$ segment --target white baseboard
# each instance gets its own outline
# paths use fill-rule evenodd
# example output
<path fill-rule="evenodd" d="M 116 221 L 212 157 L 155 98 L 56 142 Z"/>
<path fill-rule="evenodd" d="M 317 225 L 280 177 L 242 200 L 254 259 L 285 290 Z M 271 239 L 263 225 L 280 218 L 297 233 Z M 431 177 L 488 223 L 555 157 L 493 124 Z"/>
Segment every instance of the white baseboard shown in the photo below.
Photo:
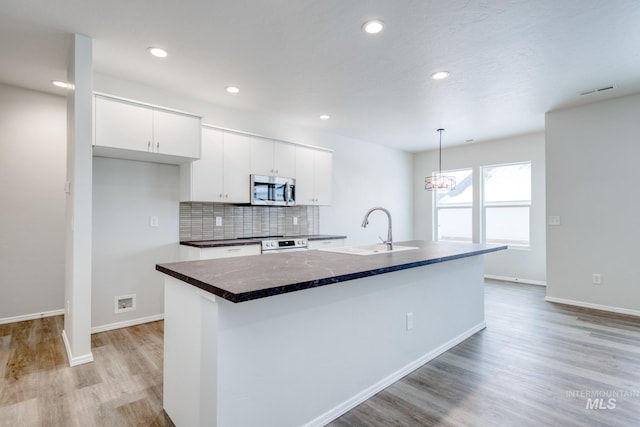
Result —
<path fill-rule="evenodd" d="M 611 306 L 604 305 L 572 300 L 560 298 L 546 296 L 545 301 L 580 307 L 587 308 L 609 312 L 628 315 L 640 317 L 640 311 Z"/>
<path fill-rule="evenodd" d="M 79 365 L 89 363 L 95 361 L 91 352 L 87 354 L 77 357 L 73 357 L 67 336 L 65 330 L 63 330 L 62 335 L 70 367 L 78 366 Z"/>
<path fill-rule="evenodd" d="M 156 321 L 164 319 L 164 314 L 156 315 L 119 322 L 98 326 L 91 328 L 91 334 L 102 332 L 128 327 L 137 325 Z"/>
<path fill-rule="evenodd" d="M 328 411 L 308 423 L 303 427 L 320 427 L 325 425 L 341 416 L 384 389 L 430 361 L 473 335 L 486 327 L 486 322 L 482 322 L 419 358 L 379 381 L 351 398 Z"/>
<path fill-rule="evenodd" d="M 5 324 L 37 319 L 42 318 L 55 316 L 64 314 L 64 309 L 58 309 L 60 310 L 55 310 L 38 313 L 29 314 L 11 317 L 3 318 L 0 319 L 0 324 Z"/>
<path fill-rule="evenodd" d="M 501 276 L 497 275 L 484 275 L 484 278 L 487 279 L 494 280 L 511 282 L 528 284 L 540 286 L 547 286 L 546 281 L 541 281 L 529 279 L 525 279 L 516 277 Z"/>

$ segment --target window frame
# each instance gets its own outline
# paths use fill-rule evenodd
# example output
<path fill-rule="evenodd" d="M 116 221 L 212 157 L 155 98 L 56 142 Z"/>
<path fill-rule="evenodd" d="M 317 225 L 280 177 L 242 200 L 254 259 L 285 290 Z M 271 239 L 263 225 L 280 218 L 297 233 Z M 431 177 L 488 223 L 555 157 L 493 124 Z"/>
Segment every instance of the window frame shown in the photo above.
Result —
<path fill-rule="evenodd" d="M 462 168 L 449 170 L 440 172 L 443 175 L 450 175 L 457 172 L 468 171 L 471 180 L 472 197 L 470 203 L 457 203 L 439 207 L 437 197 L 438 193 L 443 193 L 438 191 L 433 191 L 432 198 L 433 215 L 432 228 L 433 241 L 456 242 L 460 242 L 469 243 L 473 242 L 473 230 L 474 226 L 473 215 L 474 205 L 473 200 L 474 182 L 473 184 L 474 171 L 472 166 L 467 168 Z M 439 230 L 440 220 L 439 209 L 471 209 L 471 234 L 468 240 L 456 239 L 451 239 L 441 240 Z M 431 173 L 436 175 L 436 172 Z"/>
<path fill-rule="evenodd" d="M 522 244 L 498 241 L 492 241 L 491 244 L 496 244 L 507 245 L 509 249 L 527 250 L 531 250 L 531 214 L 533 194 L 529 200 L 504 201 L 496 202 L 485 202 L 486 187 L 485 170 L 492 168 L 504 167 L 508 166 L 529 164 L 530 180 L 532 179 L 532 161 L 523 161 L 500 164 L 486 165 L 480 166 L 480 196 L 479 200 L 480 208 L 480 234 L 482 243 L 489 243 L 487 237 L 486 221 L 487 217 L 487 208 L 507 208 L 528 207 L 528 239 L 526 244 Z M 532 193 L 533 189 L 533 184 L 531 183 L 530 193 Z"/>

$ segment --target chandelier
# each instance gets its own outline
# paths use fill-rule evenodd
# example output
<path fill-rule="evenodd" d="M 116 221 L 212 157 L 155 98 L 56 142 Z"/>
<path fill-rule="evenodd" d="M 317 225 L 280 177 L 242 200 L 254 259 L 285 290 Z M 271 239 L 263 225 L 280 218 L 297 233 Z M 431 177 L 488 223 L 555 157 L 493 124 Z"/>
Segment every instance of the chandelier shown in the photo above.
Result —
<path fill-rule="evenodd" d="M 435 191 L 442 190 L 448 191 L 454 189 L 456 185 L 456 180 L 454 176 L 446 175 L 442 175 L 442 133 L 445 129 L 441 128 L 436 130 L 440 133 L 439 156 L 439 165 L 438 172 L 433 174 L 433 175 L 425 178 L 425 190 Z"/>

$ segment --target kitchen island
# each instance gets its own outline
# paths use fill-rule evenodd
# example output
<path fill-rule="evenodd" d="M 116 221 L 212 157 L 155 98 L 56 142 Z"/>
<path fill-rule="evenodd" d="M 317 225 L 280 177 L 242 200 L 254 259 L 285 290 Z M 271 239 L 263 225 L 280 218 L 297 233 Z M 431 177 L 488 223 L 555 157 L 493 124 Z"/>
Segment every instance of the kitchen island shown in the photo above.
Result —
<path fill-rule="evenodd" d="M 323 425 L 448 349 L 484 328 L 483 254 L 504 249 L 506 246 L 410 241 L 398 245 L 418 247 L 413 250 L 362 256 L 317 250 L 269 255 L 161 264 L 155 268 L 165 274 L 165 322 L 164 409 L 177 426 L 280 426 Z"/>

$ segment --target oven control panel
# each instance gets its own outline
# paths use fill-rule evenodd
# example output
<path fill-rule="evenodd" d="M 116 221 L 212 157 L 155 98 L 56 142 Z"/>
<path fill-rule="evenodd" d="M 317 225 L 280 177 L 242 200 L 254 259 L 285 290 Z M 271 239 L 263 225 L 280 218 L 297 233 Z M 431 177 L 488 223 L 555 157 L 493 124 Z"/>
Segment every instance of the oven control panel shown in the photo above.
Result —
<path fill-rule="evenodd" d="M 294 249 L 308 249 L 308 242 L 306 238 L 281 238 L 279 239 L 270 239 L 262 241 L 262 251 L 272 251 L 277 250 L 283 252 L 287 250 Z"/>

